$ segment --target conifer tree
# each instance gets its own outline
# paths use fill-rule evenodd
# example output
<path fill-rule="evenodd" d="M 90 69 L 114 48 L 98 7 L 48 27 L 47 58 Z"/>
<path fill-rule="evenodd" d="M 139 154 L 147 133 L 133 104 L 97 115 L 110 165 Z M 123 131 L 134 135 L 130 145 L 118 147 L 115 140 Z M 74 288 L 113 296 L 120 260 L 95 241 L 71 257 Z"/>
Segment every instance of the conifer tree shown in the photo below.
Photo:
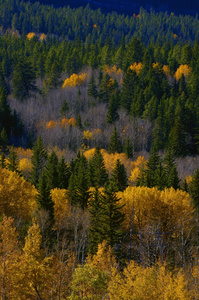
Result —
<path fill-rule="evenodd" d="M 97 98 L 98 94 L 96 85 L 94 76 L 92 73 L 91 78 L 89 82 L 88 90 L 87 92 L 88 96 L 93 97 L 95 99 Z"/>
<path fill-rule="evenodd" d="M 154 174 L 154 186 L 156 186 L 159 190 L 163 190 L 167 185 L 167 182 L 166 173 L 162 165 L 161 161 L 160 161 Z"/>
<path fill-rule="evenodd" d="M 180 180 L 179 179 L 175 162 L 172 150 L 170 149 L 167 150 L 163 163 L 164 161 L 164 168 L 166 173 L 167 181 L 167 186 L 168 188 L 173 187 L 173 188 L 178 189 L 180 187 L 179 184 Z"/>
<path fill-rule="evenodd" d="M 186 179 L 185 179 L 182 184 L 181 189 L 186 192 L 188 193 L 188 185 Z"/>
<path fill-rule="evenodd" d="M 39 193 L 37 197 L 37 201 L 39 210 L 42 209 L 44 209 L 49 212 L 50 219 L 53 220 L 54 218 L 54 204 L 51 197 L 50 192 L 50 188 L 48 183 L 48 179 L 44 170 L 42 170 L 41 176 L 40 176 L 38 184 L 38 191 Z"/>
<path fill-rule="evenodd" d="M 108 181 L 108 175 L 105 167 L 105 163 L 99 147 L 96 147 L 94 155 L 89 164 L 89 172 L 90 182 L 91 186 L 93 186 L 97 188 L 104 186 Z"/>
<path fill-rule="evenodd" d="M 100 101 L 103 102 L 108 103 L 110 99 L 111 91 L 111 78 L 109 74 L 107 72 L 103 77 L 100 84 L 100 89 L 98 95 Z"/>
<path fill-rule="evenodd" d="M 192 200 L 194 205 L 197 210 L 199 210 L 199 169 L 196 169 L 195 173 L 194 174 L 191 182 L 190 182 L 188 190 L 190 195 L 191 195 Z"/>
<path fill-rule="evenodd" d="M 111 98 L 108 105 L 107 119 L 107 123 L 111 124 L 115 122 L 115 121 L 119 119 L 119 116 L 117 111 L 119 106 L 119 104 L 117 100 L 117 96 L 113 94 L 112 96 L 111 94 Z"/>
<path fill-rule="evenodd" d="M 3 152 L 0 157 L 0 166 L 1 168 L 5 168 L 6 166 L 5 155 Z"/>
<path fill-rule="evenodd" d="M 118 250 L 122 241 L 122 237 L 123 235 L 121 229 L 122 222 L 124 221 L 125 217 L 123 213 L 121 211 L 122 206 L 118 204 L 119 199 L 118 198 L 115 193 L 113 187 L 110 183 L 105 189 L 101 202 L 101 225 L 99 229 L 99 230 L 101 237 L 101 241 L 106 240 L 108 245 Z"/>
<path fill-rule="evenodd" d="M 74 170 L 70 177 L 69 182 L 68 191 L 68 195 L 71 202 L 71 204 L 78 206 L 84 209 L 87 207 L 87 203 L 90 196 L 89 187 L 88 166 L 88 164 L 86 159 L 82 154 L 80 157 L 76 159 Z"/>
<path fill-rule="evenodd" d="M 1 149 L 5 154 L 7 151 L 7 146 L 9 145 L 9 141 L 8 136 L 6 132 L 5 127 L 3 127 L 3 128 L 0 135 L 0 143 Z"/>
<path fill-rule="evenodd" d="M 37 187 L 40 175 L 41 175 L 42 169 L 45 166 L 47 158 L 47 153 L 44 147 L 43 142 L 41 136 L 39 136 L 33 148 L 33 154 L 31 158 L 32 166 L 33 164 L 32 170 L 30 176 L 31 183 L 35 185 Z"/>
<path fill-rule="evenodd" d="M 133 149 L 132 144 L 128 135 L 125 141 L 124 148 L 124 152 L 128 158 L 132 158 L 133 156 Z"/>
<path fill-rule="evenodd" d="M 59 183 L 58 170 L 58 158 L 55 152 L 53 150 L 49 156 L 48 156 L 46 165 L 45 166 L 45 173 L 47 177 L 49 187 L 51 188 L 49 189 L 53 189 L 57 187 L 58 187 Z"/>
<path fill-rule="evenodd" d="M 120 137 L 117 131 L 116 126 L 114 126 L 113 134 L 112 134 L 109 145 L 108 152 L 110 153 L 114 153 L 116 152 L 121 153 L 122 151 L 122 144 L 120 138 Z"/>
<path fill-rule="evenodd" d="M 7 167 L 10 171 L 14 172 L 14 171 L 20 174 L 19 167 L 19 159 L 17 155 L 13 146 L 12 146 L 10 150 L 8 158 Z"/>
<path fill-rule="evenodd" d="M 110 183 L 113 185 L 114 189 L 115 192 L 122 191 L 123 191 L 127 188 L 128 184 L 128 179 L 126 170 L 124 166 L 120 161 L 121 160 L 117 159 L 112 175 L 110 179 Z"/>
<path fill-rule="evenodd" d="M 69 165 L 66 164 L 63 156 L 62 156 L 58 164 L 58 187 L 62 189 L 67 189 L 68 187 L 70 175 L 71 174 Z"/>

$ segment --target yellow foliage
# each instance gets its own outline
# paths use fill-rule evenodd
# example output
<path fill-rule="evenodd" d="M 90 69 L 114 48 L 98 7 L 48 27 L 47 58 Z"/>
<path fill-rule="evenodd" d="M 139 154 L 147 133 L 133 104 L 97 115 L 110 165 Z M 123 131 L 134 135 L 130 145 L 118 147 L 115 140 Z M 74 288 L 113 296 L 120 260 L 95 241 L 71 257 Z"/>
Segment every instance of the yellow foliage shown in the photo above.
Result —
<path fill-rule="evenodd" d="M 29 149 L 23 149 L 25 148 L 17 147 L 19 148 L 15 148 L 16 153 L 19 158 L 30 158 L 32 155 L 32 150 L 28 148 Z"/>
<path fill-rule="evenodd" d="M 185 192 L 180 190 L 176 190 L 172 188 L 161 191 L 156 188 L 140 187 L 129 187 L 123 192 L 118 192 L 118 196 L 120 199 L 120 204 L 125 204 L 122 209 L 122 212 L 125 213 L 126 218 L 123 225 L 126 229 L 130 228 L 132 219 L 132 212 L 134 216 L 133 224 L 139 229 L 142 229 L 150 223 L 160 224 L 159 225 L 162 231 L 166 230 L 171 233 L 175 230 L 175 234 L 178 234 L 183 222 L 183 229 L 186 233 L 189 229 L 190 222 L 192 217 L 193 209 L 189 195 Z"/>
<path fill-rule="evenodd" d="M 40 35 L 40 39 L 39 37 L 40 41 L 41 41 L 45 40 L 47 36 L 45 36 L 47 35 L 43 33 Z"/>
<path fill-rule="evenodd" d="M 26 158 L 23 158 L 19 160 L 19 170 L 22 172 L 24 176 L 28 176 L 30 172 L 32 169 L 32 164 L 30 159 Z"/>
<path fill-rule="evenodd" d="M 173 35 L 174 39 L 178 39 L 178 35 L 176 34 Z"/>
<path fill-rule="evenodd" d="M 94 139 L 93 134 L 93 132 L 91 132 L 88 130 L 86 131 L 84 131 L 83 134 L 83 139 L 90 140 Z"/>
<path fill-rule="evenodd" d="M 152 66 L 154 68 L 158 67 L 160 65 L 157 63 L 153 63 Z"/>
<path fill-rule="evenodd" d="M 66 216 L 70 214 L 70 210 L 69 201 L 68 201 L 66 192 L 68 192 L 64 189 L 60 189 L 56 188 L 52 190 L 51 189 L 51 194 L 52 200 L 54 203 L 54 208 L 55 224 L 55 228 L 58 224 L 58 223 L 63 221 Z"/>
<path fill-rule="evenodd" d="M 143 65 L 142 64 L 141 62 L 137 63 L 135 62 L 134 64 L 130 66 L 130 68 L 131 70 L 136 72 L 138 75 L 140 71 L 141 70 Z"/>
<path fill-rule="evenodd" d="M 95 24 L 92 26 L 95 28 L 97 28 L 97 25 Z"/>
<path fill-rule="evenodd" d="M 170 74 L 170 70 L 168 66 L 169 65 L 164 65 L 162 69 L 166 76 L 169 76 Z"/>
<path fill-rule="evenodd" d="M 31 39 L 35 36 L 35 33 L 33 32 L 29 32 L 26 36 L 26 38 L 30 40 Z"/>
<path fill-rule="evenodd" d="M 186 64 L 184 65 L 180 65 L 180 66 L 175 73 L 174 78 L 175 76 L 176 80 L 179 80 L 181 77 L 183 73 L 186 79 L 190 74 L 191 72 L 191 67 L 190 67 Z"/>
<path fill-rule="evenodd" d="M 52 120 L 46 123 L 46 129 L 48 129 L 55 128 L 57 124 L 57 122 L 56 122 Z"/>
<path fill-rule="evenodd" d="M 142 156 L 138 156 L 137 160 L 132 162 L 131 165 L 132 165 L 131 174 L 129 178 L 129 180 L 131 184 L 135 184 L 136 181 L 141 169 L 145 167 L 146 165 L 147 160 Z"/>
<path fill-rule="evenodd" d="M 32 214 L 36 208 L 37 205 L 36 202 L 37 191 L 34 186 L 33 186 L 15 172 L 10 171 L 6 169 L 0 169 L 0 209 L 1 213 L 3 213 L 8 216 L 16 217 L 26 219 L 31 219 Z"/>
<path fill-rule="evenodd" d="M 75 118 L 71 118 L 69 119 L 68 120 L 68 124 L 72 126 L 73 127 L 75 127 L 76 123 L 76 122 Z"/>
<path fill-rule="evenodd" d="M 132 261 L 124 270 L 122 275 L 114 268 L 112 274 L 109 284 L 109 300 L 116 300 L 118 299 L 123 300 L 152 300 L 156 299 L 173 300 L 187 300 L 191 299 L 191 295 L 187 288 L 187 281 L 184 276 L 180 269 L 177 273 L 173 274 L 166 269 L 165 265 L 158 265 L 148 268 L 143 267 L 138 265 Z"/>
<path fill-rule="evenodd" d="M 78 85 L 84 84 L 82 83 L 86 80 L 87 76 L 87 73 L 82 73 L 79 75 L 78 75 L 74 73 L 74 74 L 71 75 L 70 78 L 66 78 L 66 79 L 63 84 L 62 87 L 62 88 L 71 87 L 80 86 Z"/>

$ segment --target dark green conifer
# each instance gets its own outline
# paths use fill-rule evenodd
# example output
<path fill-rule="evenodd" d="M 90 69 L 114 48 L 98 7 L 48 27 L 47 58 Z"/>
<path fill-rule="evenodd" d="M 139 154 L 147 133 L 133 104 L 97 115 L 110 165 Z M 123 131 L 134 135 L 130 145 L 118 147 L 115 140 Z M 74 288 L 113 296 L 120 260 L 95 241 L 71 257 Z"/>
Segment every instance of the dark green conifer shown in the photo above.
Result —
<path fill-rule="evenodd" d="M 53 150 L 49 156 L 48 156 L 46 165 L 45 166 L 45 172 L 47 179 L 49 188 L 52 189 L 53 189 L 59 186 L 58 166 L 58 158 L 55 152 Z"/>
<path fill-rule="evenodd" d="M 87 92 L 88 96 L 93 97 L 95 99 L 97 98 L 98 94 L 96 85 L 94 76 L 92 73 L 91 78 L 89 82 L 88 90 Z"/>
<path fill-rule="evenodd" d="M 9 141 L 8 136 L 6 132 L 5 128 L 3 128 L 0 135 L 0 143 L 1 149 L 5 154 L 7 151 L 7 146 L 9 145 Z"/>
<path fill-rule="evenodd" d="M 48 179 L 44 170 L 42 170 L 41 177 L 40 175 L 38 186 L 38 192 L 39 192 L 37 197 L 38 209 L 44 209 L 49 212 L 50 219 L 53 220 L 54 218 L 54 204 L 51 197 L 50 192 L 50 188 L 48 184 Z"/>
<path fill-rule="evenodd" d="M 190 182 L 188 190 L 190 195 L 191 195 L 192 200 L 194 205 L 197 210 L 199 210 L 199 169 L 196 169 L 195 173 L 194 174 L 191 182 Z"/>
<path fill-rule="evenodd" d="M 7 164 L 7 168 L 11 171 L 14 172 L 14 171 L 18 173 L 19 174 L 20 174 L 19 167 L 19 159 L 15 150 L 13 146 L 12 146 L 9 152 L 8 160 Z"/>
<path fill-rule="evenodd" d="M 117 131 L 116 126 L 114 126 L 114 128 L 112 136 L 111 135 L 108 151 L 110 153 L 114 153 L 116 152 L 121 153 L 122 151 L 122 144 L 120 138 L 120 137 Z"/>
<path fill-rule="evenodd" d="M 167 186 L 167 182 L 166 173 L 162 165 L 161 161 L 160 161 L 155 171 L 154 176 L 154 186 L 155 186 L 160 190 L 165 190 L 163 189 Z"/>
<path fill-rule="evenodd" d="M 32 170 L 30 176 L 31 183 L 35 185 L 37 187 L 40 175 L 41 175 L 42 169 L 45 165 L 47 160 L 47 153 L 44 147 L 43 142 L 41 136 L 39 136 L 33 148 L 33 154 L 31 158 L 32 166 L 33 164 Z"/>
<path fill-rule="evenodd" d="M 110 179 L 110 181 L 114 188 L 115 192 L 122 191 L 123 191 L 127 188 L 128 184 L 128 179 L 126 170 L 124 166 L 120 161 L 121 160 L 117 159 L 112 175 Z"/>
<path fill-rule="evenodd" d="M 62 189 L 66 189 L 68 188 L 69 180 L 71 172 L 70 171 L 70 167 L 69 165 L 65 163 L 64 157 L 62 156 L 58 164 L 58 187 Z"/>
<path fill-rule="evenodd" d="M 125 141 L 124 148 L 124 152 L 128 158 L 132 158 L 133 156 L 133 149 L 132 144 L 128 135 Z"/>
<path fill-rule="evenodd" d="M 107 119 L 107 123 L 111 124 L 115 122 L 115 121 L 119 119 L 119 116 L 117 111 L 119 106 L 119 104 L 117 100 L 116 95 L 112 94 L 114 95 L 111 95 L 111 98 L 108 105 Z"/>
<path fill-rule="evenodd" d="M 108 181 L 108 175 L 105 167 L 105 163 L 99 147 L 96 147 L 94 155 L 89 164 L 89 174 L 90 182 L 91 186 L 93 186 L 97 188 L 104 186 Z"/>

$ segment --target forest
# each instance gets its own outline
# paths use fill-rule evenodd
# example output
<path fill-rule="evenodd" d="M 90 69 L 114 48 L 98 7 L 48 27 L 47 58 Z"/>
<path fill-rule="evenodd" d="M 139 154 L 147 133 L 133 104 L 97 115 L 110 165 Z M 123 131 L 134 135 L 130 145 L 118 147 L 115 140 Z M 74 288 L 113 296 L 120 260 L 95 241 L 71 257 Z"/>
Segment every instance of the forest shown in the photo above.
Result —
<path fill-rule="evenodd" d="M 152 300 L 156 299 L 199 300 L 199 107 L 199 16 L 181 15 L 177 17 L 174 13 L 149 11 L 141 8 L 139 13 L 130 16 L 113 12 L 105 14 L 99 9 L 94 11 L 90 6 L 74 8 L 66 7 L 58 8 L 38 3 L 1 0 L 0 5 L 0 292 L 2 300 L 11 299 L 105 299 Z"/>

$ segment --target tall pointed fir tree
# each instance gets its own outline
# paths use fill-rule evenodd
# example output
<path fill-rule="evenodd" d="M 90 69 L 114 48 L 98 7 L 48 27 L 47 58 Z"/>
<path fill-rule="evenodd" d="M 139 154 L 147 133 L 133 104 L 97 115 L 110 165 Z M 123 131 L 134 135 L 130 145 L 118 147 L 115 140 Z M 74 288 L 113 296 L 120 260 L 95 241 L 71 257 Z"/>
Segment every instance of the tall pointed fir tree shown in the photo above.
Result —
<path fill-rule="evenodd" d="M 106 121 L 107 119 L 107 123 L 111 124 L 115 122 L 115 121 L 119 119 L 119 115 L 117 111 L 119 106 L 119 103 L 118 98 L 116 93 L 116 95 L 112 94 L 110 100 L 108 104 L 108 109 L 107 116 Z"/>
<path fill-rule="evenodd" d="M 191 196 L 194 206 L 196 209 L 198 213 L 199 211 L 199 169 L 196 169 L 196 170 L 192 178 L 192 180 L 189 185 L 188 190 L 188 191 Z"/>
<path fill-rule="evenodd" d="M 114 126 L 114 128 L 112 136 L 111 136 L 109 145 L 108 150 L 109 153 L 114 153 L 116 152 L 121 153 L 122 151 L 122 144 L 120 138 L 120 137 L 117 131 L 116 126 Z"/>
<path fill-rule="evenodd" d="M 105 163 L 99 147 L 96 147 L 95 152 L 93 157 L 89 163 L 89 177 L 90 185 L 95 187 L 98 188 L 104 186 L 108 181 L 108 174 L 105 167 Z"/>
<path fill-rule="evenodd" d="M 50 192 L 50 188 L 48 183 L 48 179 L 44 170 L 42 170 L 41 176 L 40 176 L 38 184 L 38 193 L 39 191 L 37 198 L 38 208 L 39 210 L 42 209 L 46 210 L 49 214 L 50 219 L 53 220 L 54 220 L 54 204 L 51 197 Z"/>
<path fill-rule="evenodd" d="M 58 187 L 62 189 L 67 189 L 68 187 L 70 175 L 71 175 L 70 166 L 67 164 L 66 163 L 63 156 L 62 156 L 58 164 Z"/>
<path fill-rule="evenodd" d="M 55 152 L 53 150 L 48 157 L 46 165 L 45 166 L 45 171 L 48 182 L 50 189 L 54 189 L 54 188 L 58 187 L 59 183 L 58 178 L 59 180 L 58 173 L 58 158 Z"/>
<path fill-rule="evenodd" d="M 128 135 L 125 141 L 124 148 L 124 152 L 128 158 L 132 158 L 133 156 L 133 147 L 129 137 Z"/>
<path fill-rule="evenodd" d="M 33 148 L 33 154 L 31 158 L 32 166 L 33 164 L 32 170 L 30 174 L 30 179 L 32 184 L 34 184 L 37 188 L 38 183 L 42 170 L 46 163 L 47 159 L 47 153 L 44 147 L 43 142 L 41 136 L 39 136 Z"/>
<path fill-rule="evenodd" d="M 13 146 L 12 146 L 10 150 L 8 158 L 7 167 L 10 171 L 14 172 L 14 171 L 18 173 L 19 174 L 20 174 L 19 167 L 19 159 L 15 150 Z"/>
<path fill-rule="evenodd" d="M 179 179 L 175 162 L 172 150 L 170 149 L 168 149 L 166 153 L 165 157 L 163 161 L 164 163 L 164 167 L 167 179 L 167 186 L 168 188 L 173 187 L 174 189 L 178 189 L 180 187 L 179 184 L 180 180 Z"/>
<path fill-rule="evenodd" d="M 94 76 L 92 73 L 91 78 L 92 79 L 90 79 L 87 93 L 89 97 L 93 97 L 95 99 L 97 98 L 98 94 L 96 85 Z"/>
<path fill-rule="evenodd" d="M 115 192 L 122 191 L 123 191 L 127 188 L 128 184 L 128 179 L 126 170 L 124 166 L 120 161 L 121 160 L 117 159 L 113 172 L 110 179 L 110 183 L 111 183 L 113 187 Z"/>
<path fill-rule="evenodd" d="M 90 196 L 89 187 L 88 164 L 86 158 L 82 155 L 77 159 L 76 160 L 74 170 L 70 177 L 69 181 L 68 192 L 68 196 L 70 200 L 72 205 L 78 206 L 84 209 L 87 207 L 87 204 Z"/>

